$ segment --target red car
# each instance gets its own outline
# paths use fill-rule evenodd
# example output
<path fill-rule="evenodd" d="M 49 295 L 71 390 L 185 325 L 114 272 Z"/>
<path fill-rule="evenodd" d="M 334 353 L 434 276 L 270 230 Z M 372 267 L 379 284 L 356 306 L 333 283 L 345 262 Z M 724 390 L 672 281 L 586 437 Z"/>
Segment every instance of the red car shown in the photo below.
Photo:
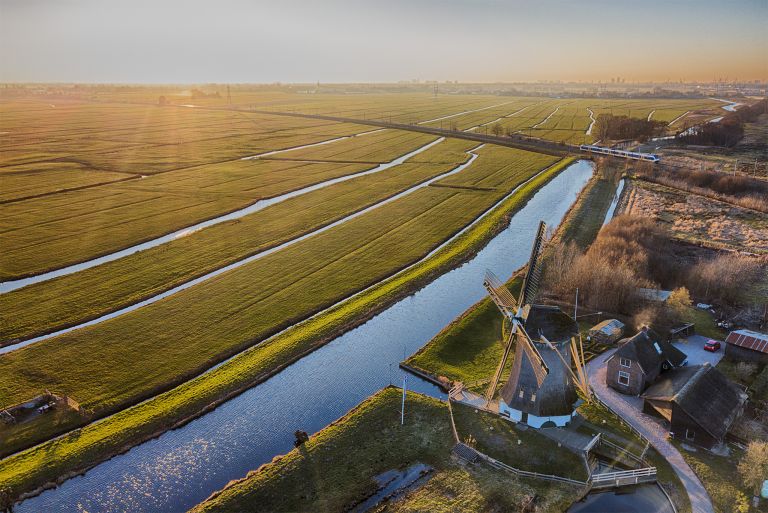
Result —
<path fill-rule="evenodd" d="M 706 342 L 704 346 L 704 350 L 711 352 L 718 352 L 721 346 L 720 342 L 714 340 L 710 340 Z"/>

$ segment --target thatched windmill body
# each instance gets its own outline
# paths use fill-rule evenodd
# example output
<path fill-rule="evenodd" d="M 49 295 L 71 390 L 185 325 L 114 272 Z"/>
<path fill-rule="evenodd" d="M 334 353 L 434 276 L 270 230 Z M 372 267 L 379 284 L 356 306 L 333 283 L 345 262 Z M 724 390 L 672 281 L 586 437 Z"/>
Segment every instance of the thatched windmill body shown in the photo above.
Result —
<path fill-rule="evenodd" d="M 546 425 L 564 426 L 573 415 L 575 404 L 578 398 L 577 389 L 589 397 L 589 389 L 583 364 L 583 353 L 576 341 L 579 332 L 577 322 L 558 307 L 534 304 L 541 276 L 541 256 L 545 241 L 546 225 L 541 221 L 533 246 L 520 295 L 517 301 L 505 286 L 490 271 L 486 275 L 484 284 L 495 304 L 510 322 L 504 352 L 486 393 L 486 398 L 489 402 L 494 398 L 495 392 L 510 353 L 514 351 L 515 355 L 509 378 L 499 394 L 499 413 L 534 427 Z"/>

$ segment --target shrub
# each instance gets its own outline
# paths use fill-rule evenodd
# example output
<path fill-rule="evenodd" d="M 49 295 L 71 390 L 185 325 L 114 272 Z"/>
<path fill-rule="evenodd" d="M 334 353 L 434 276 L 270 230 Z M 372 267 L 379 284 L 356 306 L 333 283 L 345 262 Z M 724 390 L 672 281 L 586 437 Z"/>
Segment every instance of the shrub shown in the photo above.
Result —
<path fill-rule="evenodd" d="M 709 301 L 717 301 L 726 305 L 736 305 L 744 302 L 750 287 L 744 286 L 757 282 L 764 271 L 759 260 L 746 256 L 728 253 L 723 253 L 710 260 L 700 261 L 692 267 L 687 277 L 688 287 L 698 295 Z"/>

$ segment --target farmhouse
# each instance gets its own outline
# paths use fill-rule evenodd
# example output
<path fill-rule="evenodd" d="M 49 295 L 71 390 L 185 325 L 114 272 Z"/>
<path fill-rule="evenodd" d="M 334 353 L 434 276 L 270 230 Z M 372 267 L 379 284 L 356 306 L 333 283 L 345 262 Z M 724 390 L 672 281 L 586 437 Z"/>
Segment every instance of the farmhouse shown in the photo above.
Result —
<path fill-rule="evenodd" d="M 748 395 L 707 362 L 704 365 L 679 368 L 669 371 L 643 394 L 644 401 L 643 412 L 664 418 L 670 425 L 670 432 L 675 438 L 710 449 L 723 443 L 726 433 L 734 422 L 742 414 Z"/>
<path fill-rule="evenodd" d="M 653 383 L 662 372 L 682 365 L 686 360 L 686 355 L 681 351 L 668 342 L 663 342 L 649 329 L 645 327 L 633 337 L 619 341 L 620 348 L 607 360 L 606 384 L 619 392 L 630 395 L 638 395 L 648 386 Z"/>
<path fill-rule="evenodd" d="M 749 330 L 735 330 L 730 333 L 726 339 L 726 346 L 725 351 L 726 355 L 734 359 L 744 361 L 752 361 L 760 363 L 768 363 L 768 334 L 761 333 Z"/>
<path fill-rule="evenodd" d="M 588 333 L 589 339 L 602 344 L 613 344 L 620 340 L 623 334 L 625 325 L 620 321 L 616 319 L 608 319 L 592 327 Z"/>

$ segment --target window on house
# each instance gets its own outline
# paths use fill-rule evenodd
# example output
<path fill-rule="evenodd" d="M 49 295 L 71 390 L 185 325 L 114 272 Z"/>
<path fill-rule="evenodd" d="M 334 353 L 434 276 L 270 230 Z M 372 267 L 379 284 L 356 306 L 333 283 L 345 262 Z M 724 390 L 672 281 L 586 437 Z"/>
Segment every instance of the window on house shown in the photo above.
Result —
<path fill-rule="evenodd" d="M 626 358 L 620 358 L 620 365 L 623 367 L 627 367 L 627 368 L 631 367 L 631 360 Z"/>
<path fill-rule="evenodd" d="M 626 372 L 620 371 L 618 373 L 618 382 L 623 385 L 629 385 L 629 382 L 630 374 Z"/>

